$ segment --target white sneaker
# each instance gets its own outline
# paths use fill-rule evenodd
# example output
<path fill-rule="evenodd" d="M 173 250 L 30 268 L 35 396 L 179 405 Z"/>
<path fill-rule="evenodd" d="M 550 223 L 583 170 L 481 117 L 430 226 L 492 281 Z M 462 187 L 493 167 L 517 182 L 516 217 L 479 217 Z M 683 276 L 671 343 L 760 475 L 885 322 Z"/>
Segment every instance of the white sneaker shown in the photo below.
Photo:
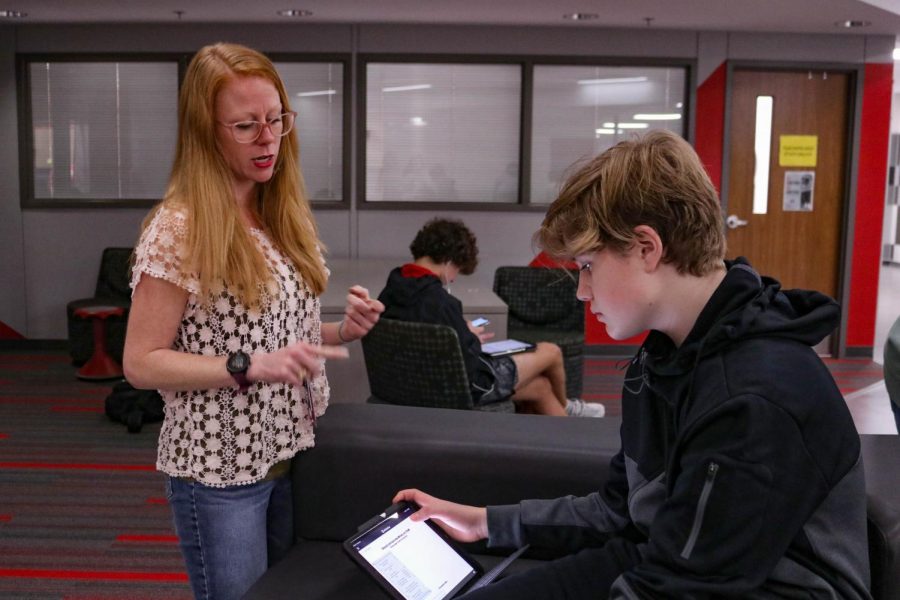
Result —
<path fill-rule="evenodd" d="M 589 403 L 575 397 L 574 399 L 568 399 L 565 409 L 568 416 L 575 417 L 596 417 L 594 418 L 604 417 L 605 413 L 605 406 L 600 403 Z"/>

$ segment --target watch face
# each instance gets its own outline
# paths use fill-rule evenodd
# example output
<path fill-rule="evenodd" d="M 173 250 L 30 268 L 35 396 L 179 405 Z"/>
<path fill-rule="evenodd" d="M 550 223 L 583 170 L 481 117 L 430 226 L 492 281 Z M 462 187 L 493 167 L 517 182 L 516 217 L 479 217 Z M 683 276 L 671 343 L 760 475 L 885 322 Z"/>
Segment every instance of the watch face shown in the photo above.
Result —
<path fill-rule="evenodd" d="M 243 352 L 240 351 L 229 356 L 226 367 L 230 373 L 241 373 L 246 372 L 249 367 L 249 356 Z"/>

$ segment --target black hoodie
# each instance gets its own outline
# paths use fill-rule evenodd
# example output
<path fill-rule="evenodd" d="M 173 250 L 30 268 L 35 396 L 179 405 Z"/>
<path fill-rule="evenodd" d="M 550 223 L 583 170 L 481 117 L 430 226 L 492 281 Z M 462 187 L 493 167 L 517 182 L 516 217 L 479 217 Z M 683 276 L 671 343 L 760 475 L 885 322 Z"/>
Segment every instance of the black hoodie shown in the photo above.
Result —
<path fill-rule="evenodd" d="M 816 598 L 869 599 L 865 492 L 859 438 L 845 402 L 826 367 L 812 349 L 839 323 L 839 305 L 821 293 L 796 290 L 782 291 L 777 281 L 759 276 L 741 259 L 733 263 L 682 345 L 677 349 L 668 337 L 652 330 L 628 368 L 623 389 L 622 448 L 612 461 L 610 478 L 604 490 L 586 497 L 531 501 L 488 509 L 489 543 L 496 546 L 545 545 L 573 552 L 614 539 L 635 546 L 630 559 L 620 561 L 621 574 L 609 590 L 583 574 L 591 572 L 600 550 L 583 551 L 553 566 L 554 575 L 529 582 L 530 597 L 548 600 L 563 596 L 551 581 L 569 581 L 566 598 L 596 598 L 607 592 L 610 598 Z"/>
<path fill-rule="evenodd" d="M 464 316 L 461 302 L 444 289 L 439 278 L 433 273 L 414 264 L 408 264 L 391 270 L 385 287 L 377 299 L 385 305 L 385 311 L 381 317 L 404 321 L 448 325 L 455 330 L 459 339 L 474 403 L 477 404 L 483 394 L 494 386 L 494 374 L 482 353 L 479 339 L 469 329 Z"/>

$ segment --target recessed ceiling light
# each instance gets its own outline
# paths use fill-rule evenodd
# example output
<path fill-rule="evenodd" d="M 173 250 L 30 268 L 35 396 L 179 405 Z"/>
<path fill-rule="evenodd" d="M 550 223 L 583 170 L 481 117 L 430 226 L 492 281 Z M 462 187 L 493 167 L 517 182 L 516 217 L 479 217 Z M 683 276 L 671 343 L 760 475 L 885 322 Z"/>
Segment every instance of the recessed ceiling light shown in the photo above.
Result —
<path fill-rule="evenodd" d="M 835 22 L 835 26 L 847 28 L 855 28 L 866 27 L 871 25 L 871 21 L 853 20 L 848 20 L 842 21 Z"/>
<path fill-rule="evenodd" d="M 326 90 L 322 90 L 306 92 L 301 92 L 296 94 L 296 96 L 301 97 L 308 97 L 330 95 L 335 95 L 337 90 L 331 89 Z"/>
<path fill-rule="evenodd" d="M 278 15 L 284 17 L 308 17 L 313 15 L 313 11 L 302 9 L 284 9 L 276 11 Z"/>
<path fill-rule="evenodd" d="M 398 92 L 420 90 L 433 88 L 431 84 L 416 84 L 414 85 L 399 86 L 383 87 L 382 90 L 384 92 Z"/>
<path fill-rule="evenodd" d="M 618 84 L 647 82 L 648 78 L 643 76 L 639 76 L 637 77 L 629 77 L 607 78 L 589 79 L 577 80 L 577 84 L 582 85 Z"/>
<path fill-rule="evenodd" d="M 641 123 L 629 122 L 621 123 L 606 122 L 601 126 L 604 128 L 632 129 L 645 129 L 650 126 L 646 123 Z"/>
<path fill-rule="evenodd" d="M 679 113 L 639 113 L 633 115 L 633 119 L 640 121 L 655 121 L 680 120 L 683 116 Z"/>
<path fill-rule="evenodd" d="M 567 14 L 563 14 L 563 18 L 571 20 L 590 20 L 599 18 L 599 14 L 595 13 L 571 13 Z"/>
<path fill-rule="evenodd" d="M 27 16 L 27 13 L 16 10 L 0 10 L 0 18 L 14 19 L 17 18 L 23 18 Z"/>

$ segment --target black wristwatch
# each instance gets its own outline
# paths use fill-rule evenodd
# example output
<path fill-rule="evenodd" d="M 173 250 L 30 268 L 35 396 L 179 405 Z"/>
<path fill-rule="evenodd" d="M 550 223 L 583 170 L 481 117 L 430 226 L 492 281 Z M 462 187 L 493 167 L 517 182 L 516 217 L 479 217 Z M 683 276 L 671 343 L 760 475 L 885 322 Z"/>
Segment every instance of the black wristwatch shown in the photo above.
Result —
<path fill-rule="evenodd" d="M 249 387 L 251 382 L 247 377 L 247 372 L 251 363 L 250 356 L 242 351 L 238 351 L 229 355 L 226 362 L 226 368 L 237 383 L 241 392 L 246 391 Z"/>

